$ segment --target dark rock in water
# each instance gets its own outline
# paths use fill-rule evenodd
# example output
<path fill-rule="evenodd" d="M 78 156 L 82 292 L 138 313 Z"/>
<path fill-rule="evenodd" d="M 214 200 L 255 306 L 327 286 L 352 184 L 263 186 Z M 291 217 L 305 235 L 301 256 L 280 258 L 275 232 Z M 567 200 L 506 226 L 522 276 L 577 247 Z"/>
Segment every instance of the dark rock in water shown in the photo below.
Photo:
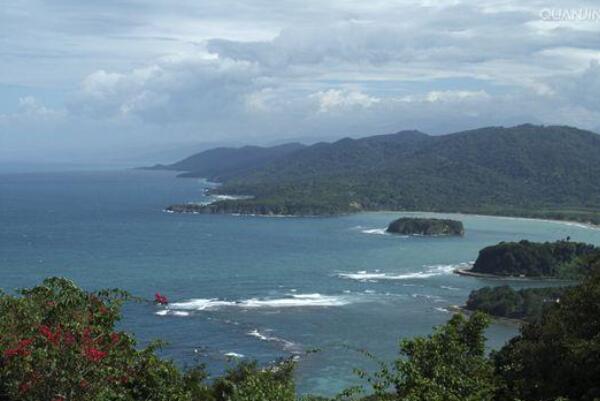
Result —
<path fill-rule="evenodd" d="M 165 211 L 172 213 L 210 213 L 211 211 L 207 207 L 207 205 L 203 205 L 199 204 L 190 203 L 188 204 L 177 204 L 171 205 L 165 208 Z"/>
<path fill-rule="evenodd" d="M 462 222 L 453 220 L 445 219 L 413 218 L 399 218 L 388 225 L 387 232 L 396 234 L 411 235 L 455 235 L 460 236 L 464 235 L 464 228 Z"/>

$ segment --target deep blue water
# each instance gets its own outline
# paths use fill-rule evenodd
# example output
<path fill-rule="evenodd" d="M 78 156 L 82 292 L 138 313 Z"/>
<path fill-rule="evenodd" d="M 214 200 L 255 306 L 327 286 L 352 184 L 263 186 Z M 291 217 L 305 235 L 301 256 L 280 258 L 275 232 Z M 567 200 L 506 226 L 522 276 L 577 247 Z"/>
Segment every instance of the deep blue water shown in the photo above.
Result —
<path fill-rule="evenodd" d="M 348 348 L 364 348 L 381 357 L 390 359 L 397 354 L 397 344 L 400 337 L 426 334 L 449 318 L 448 305 L 463 304 L 472 289 L 499 282 L 452 275 L 452 267 L 475 260 L 480 248 L 502 241 L 526 239 L 541 241 L 566 238 L 600 244 L 600 231 L 568 223 L 476 216 L 453 216 L 465 222 L 465 238 L 400 237 L 380 234 L 388 222 L 404 213 L 368 213 L 336 218 L 274 218 L 207 215 L 179 215 L 163 213 L 160 209 L 171 203 L 203 200 L 201 180 L 175 178 L 171 172 L 129 171 L 28 174 L 0 174 L 0 287 L 6 290 L 35 285 L 49 275 L 67 276 L 89 290 L 116 286 L 151 300 L 156 290 L 167 295 L 173 304 L 169 310 L 146 303 L 129 305 L 125 311 L 124 328 L 135 333 L 144 342 L 158 337 L 169 342 L 163 353 L 184 365 L 203 361 L 215 373 L 227 365 L 225 354 L 233 352 L 266 362 L 317 347 L 321 352 L 301 358 L 298 371 L 299 391 L 330 394 L 356 381 L 351 368 L 369 366 L 364 357 Z M 488 331 L 489 347 L 497 347 L 517 332 L 514 326 L 497 323 Z M 514 286 L 539 285 L 533 282 L 510 282 Z"/>

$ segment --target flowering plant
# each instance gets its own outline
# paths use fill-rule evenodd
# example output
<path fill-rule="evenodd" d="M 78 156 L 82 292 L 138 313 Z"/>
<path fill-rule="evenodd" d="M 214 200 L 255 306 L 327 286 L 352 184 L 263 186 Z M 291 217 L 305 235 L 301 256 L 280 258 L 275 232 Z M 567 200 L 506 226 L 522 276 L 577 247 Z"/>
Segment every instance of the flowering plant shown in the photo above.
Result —
<path fill-rule="evenodd" d="M 88 293 L 80 289 L 71 281 L 61 278 L 49 278 L 36 288 L 19 291 L 20 296 L 12 296 L 0 292 L 0 399 L 37 401 L 42 400 L 68 401 L 73 400 L 187 400 L 189 395 L 183 382 L 185 378 L 171 362 L 161 360 L 155 355 L 156 343 L 145 349 L 136 349 L 134 339 L 126 333 L 115 330 L 115 324 L 120 318 L 121 305 L 131 297 L 123 291 L 110 290 Z"/>

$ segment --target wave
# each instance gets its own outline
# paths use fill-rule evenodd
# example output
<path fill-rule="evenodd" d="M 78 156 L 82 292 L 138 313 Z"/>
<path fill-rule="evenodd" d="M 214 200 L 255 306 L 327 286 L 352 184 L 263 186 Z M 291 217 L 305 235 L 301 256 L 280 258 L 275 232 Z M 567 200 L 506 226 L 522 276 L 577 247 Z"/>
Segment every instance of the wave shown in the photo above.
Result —
<path fill-rule="evenodd" d="M 254 329 L 246 333 L 248 335 L 257 338 L 262 341 L 276 343 L 282 346 L 284 350 L 297 353 L 299 352 L 298 345 L 294 342 L 277 337 L 262 333 L 258 329 Z"/>
<path fill-rule="evenodd" d="M 188 301 L 171 303 L 163 311 L 156 312 L 165 315 L 179 311 L 209 311 L 227 308 L 254 309 L 269 308 L 287 308 L 310 307 L 322 307 L 343 306 L 352 303 L 354 300 L 347 296 L 322 295 L 317 293 L 311 294 L 291 294 L 282 298 L 254 298 L 238 301 L 228 301 L 216 299 L 192 299 Z"/>
<path fill-rule="evenodd" d="M 451 273 L 457 269 L 465 269 L 471 267 L 471 262 L 466 263 L 443 265 L 437 265 L 423 266 L 427 269 L 418 272 L 400 273 L 384 273 L 377 270 L 373 272 L 364 271 L 359 271 L 352 273 L 337 273 L 338 277 L 348 279 L 356 280 L 365 282 L 369 281 L 390 280 L 399 280 L 422 279 Z"/>
<path fill-rule="evenodd" d="M 415 293 L 410 295 L 416 299 L 421 298 L 434 302 L 438 303 L 439 302 L 447 302 L 445 299 L 439 296 L 435 295 L 427 294 Z"/>
<path fill-rule="evenodd" d="M 454 291 L 460 290 L 460 288 L 449 286 L 443 285 L 439 287 L 442 289 L 444 289 Z"/>
<path fill-rule="evenodd" d="M 223 355 L 229 358 L 243 358 L 246 356 L 244 355 L 239 353 L 233 352 L 228 352 Z"/>
<path fill-rule="evenodd" d="M 361 232 L 365 234 L 386 235 L 388 235 L 390 234 L 386 232 L 387 228 L 375 228 L 373 229 L 362 229 Z"/>
<path fill-rule="evenodd" d="M 184 311 L 164 309 L 156 312 L 155 313 L 156 315 L 161 316 L 176 316 L 183 317 L 188 316 L 191 314 L 189 312 L 185 311 Z"/>

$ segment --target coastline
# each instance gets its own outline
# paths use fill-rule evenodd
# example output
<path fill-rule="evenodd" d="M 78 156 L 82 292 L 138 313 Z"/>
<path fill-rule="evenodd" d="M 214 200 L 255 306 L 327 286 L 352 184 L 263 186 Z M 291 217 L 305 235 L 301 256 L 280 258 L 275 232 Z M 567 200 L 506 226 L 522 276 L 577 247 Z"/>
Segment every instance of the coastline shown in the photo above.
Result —
<path fill-rule="evenodd" d="M 179 214 L 225 214 L 233 216 L 264 217 L 307 218 L 322 218 L 339 217 L 362 213 L 399 213 L 422 214 L 426 213 L 437 214 L 444 214 L 458 216 L 491 217 L 501 219 L 512 219 L 532 221 L 554 223 L 577 226 L 583 228 L 594 230 L 600 230 L 600 224 L 596 224 L 589 222 L 585 222 L 573 220 L 529 217 L 524 217 L 516 215 L 504 214 L 485 214 L 477 212 L 471 213 L 466 212 L 438 211 L 390 210 L 389 209 L 375 210 L 363 210 L 351 212 L 349 211 L 345 212 L 314 214 L 303 214 L 299 213 L 293 214 L 267 213 L 245 212 L 230 212 L 225 210 L 211 209 L 209 206 L 232 200 L 218 199 L 212 202 L 202 205 L 197 204 L 198 210 L 181 211 L 176 211 L 170 210 L 170 208 L 184 205 L 180 204 L 173 204 L 163 208 L 163 211 Z M 216 196 L 234 196 L 230 195 L 220 194 Z M 205 210 L 199 210 L 201 208 Z"/>
<path fill-rule="evenodd" d="M 468 216 L 491 217 L 506 219 L 516 219 L 567 224 L 600 231 L 600 223 L 596 224 L 591 221 L 543 217 L 528 217 L 527 214 L 536 213 L 532 210 L 528 211 L 502 211 L 498 213 L 492 212 L 487 213 L 479 211 L 468 212 L 463 210 L 459 211 L 448 211 L 438 210 L 434 211 L 412 210 L 368 209 L 359 209 L 306 214 L 300 213 L 293 213 L 283 214 L 271 212 L 268 208 L 273 207 L 256 203 L 251 212 L 245 212 L 241 210 L 231 211 L 214 207 L 227 203 L 231 204 L 239 201 L 256 200 L 255 195 L 246 195 L 219 193 L 215 192 L 223 184 L 216 181 L 211 181 L 207 178 L 181 175 L 186 171 L 178 171 L 178 178 L 193 178 L 202 180 L 213 187 L 205 188 L 205 194 L 213 195 L 216 199 L 209 203 L 198 206 L 205 210 L 176 211 L 168 210 L 172 207 L 188 206 L 193 204 L 171 204 L 162 209 L 171 213 L 210 214 L 227 214 L 235 216 L 304 218 L 337 217 L 360 213 L 416 213 L 424 213 L 447 214 L 458 216 Z M 555 209 L 548 212 L 561 213 L 567 213 L 569 209 Z M 148 170 L 161 170 L 156 168 L 144 168 Z M 600 217 L 600 211 L 594 211 L 590 213 L 597 213 Z M 262 209 L 266 212 L 257 212 L 257 209 Z"/>
<path fill-rule="evenodd" d="M 520 326 L 527 323 L 527 321 L 523 319 L 517 319 L 504 317 L 490 314 L 486 313 L 492 320 L 500 323 L 504 323 L 512 325 Z M 460 313 L 469 316 L 476 312 L 475 311 L 467 309 L 463 306 L 457 305 L 451 305 L 447 308 L 454 313 Z"/>
<path fill-rule="evenodd" d="M 572 282 L 577 280 L 569 279 L 565 279 L 550 277 L 543 276 L 537 277 L 529 277 L 524 275 L 518 276 L 509 276 L 497 275 L 486 273 L 471 272 L 471 269 L 454 269 L 453 273 L 463 276 L 473 277 L 477 278 L 497 280 L 516 281 L 538 281 L 561 282 Z"/>

